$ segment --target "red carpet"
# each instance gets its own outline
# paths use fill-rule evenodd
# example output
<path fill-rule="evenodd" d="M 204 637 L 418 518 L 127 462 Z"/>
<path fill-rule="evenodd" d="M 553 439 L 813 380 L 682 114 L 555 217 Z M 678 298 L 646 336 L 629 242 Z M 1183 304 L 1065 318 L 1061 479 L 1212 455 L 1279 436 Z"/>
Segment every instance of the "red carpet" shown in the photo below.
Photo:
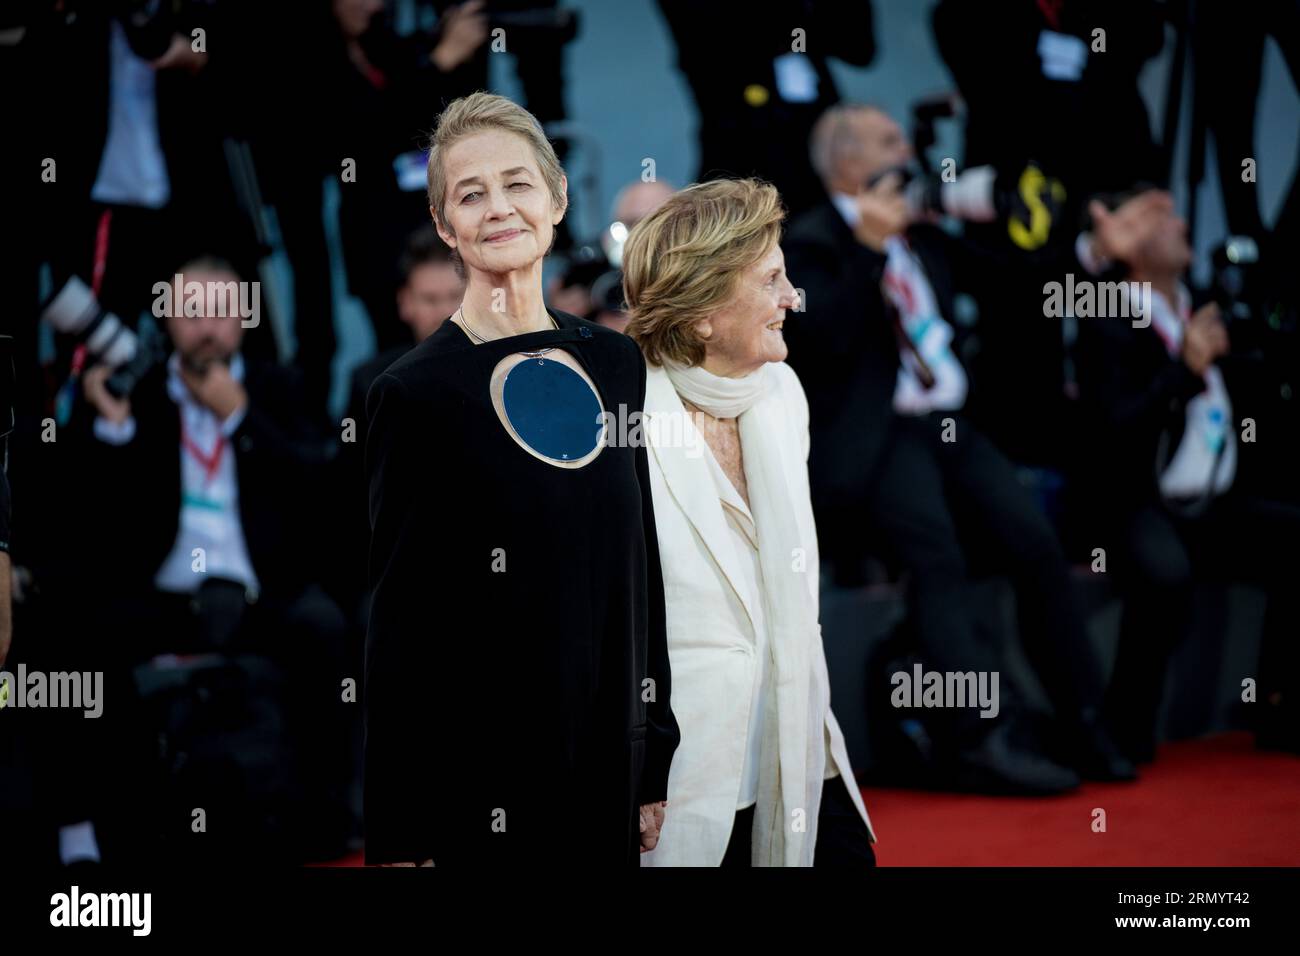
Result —
<path fill-rule="evenodd" d="M 1162 746 L 1158 761 L 1134 784 L 1087 784 L 1074 794 L 1046 799 L 1002 798 L 870 788 L 861 790 L 879 839 L 875 849 L 881 866 L 1300 866 L 1300 757 L 1255 751 L 1250 734 L 1235 733 Z M 1092 832 L 1094 808 L 1106 811 L 1106 832 Z M 359 852 L 330 865 L 360 866 L 364 856 Z"/>
<path fill-rule="evenodd" d="M 1073 794 L 1047 799 L 1001 798 L 868 788 L 862 790 L 879 841 L 875 849 L 881 866 L 1300 866 L 1300 757 L 1255 751 L 1251 734 L 1234 733 L 1162 746 L 1156 763 L 1144 768 L 1139 782 L 1128 784 L 1088 784 Z M 1106 832 L 1092 832 L 1094 808 L 1105 810 Z"/>

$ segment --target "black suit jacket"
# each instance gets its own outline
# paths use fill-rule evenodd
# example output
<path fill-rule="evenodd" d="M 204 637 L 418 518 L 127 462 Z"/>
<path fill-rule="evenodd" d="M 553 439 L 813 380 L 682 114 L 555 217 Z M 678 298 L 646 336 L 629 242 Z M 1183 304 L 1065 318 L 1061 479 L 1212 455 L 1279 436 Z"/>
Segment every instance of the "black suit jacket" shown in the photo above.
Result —
<path fill-rule="evenodd" d="M 226 453 L 234 453 L 238 483 L 240 518 L 250 558 L 264 595 L 291 597 L 320 574 L 323 513 L 315 494 L 331 456 L 331 447 L 306 410 L 296 370 L 246 358 L 244 385 L 249 397 L 245 416 L 230 438 Z M 181 501 L 181 451 L 179 407 L 166 391 L 166 365 L 159 365 L 142 380 L 130 397 L 137 428 L 132 442 L 117 447 L 87 436 L 88 469 L 105 494 L 95 499 L 91 520 L 101 528 L 99 540 L 115 557 L 95 573 L 108 585 L 146 588 L 176 541 Z"/>
<path fill-rule="evenodd" d="M 828 63 L 831 56 L 858 67 L 869 65 L 876 51 L 870 2 L 830 3 L 819 0 L 785 0 L 764 4 L 760 14 L 744 0 L 724 0 L 702 4 L 688 0 L 659 0 L 660 8 L 677 45 L 677 63 L 693 93 L 699 115 L 700 163 L 698 179 L 711 179 L 718 175 L 757 176 L 775 184 L 792 215 L 802 212 L 826 196 L 810 164 L 807 145 L 815 119 L 841 99 Z M 806 51 L 801 55 L 817 76 L 816 94 L 810 102 L 790 102 L 781 98 L 774 65 L 775 58 L 791 52 L 796 28 L 806 32 Z M 720 54 L 726 68 L 719 68 Z"/>
<path fill-rule="evenodd" d="M 51 4 L 32 14 L 21 51 L 37 74 L 30 86 L 32 148 L 57 160 L 58 189 L 35 193 L 40 210 L 50 214 L 87 200 L 98 173 L 109 130 L 111 57 L 110 32 L 115 6 L 125 9 L 126 5 L 81 1 L 58 13 Z M 183 69 L 159 70 L 155 82 L 159 143 L 167 168 L 172 203 L 201 202 L 206 213 L 214 216 L 233 205 L 228 172 L 220 140 L 238 121 L 237 113 L 222 108 L 227 82 L 248 64 L 230 56 L 232 33 L 225 13 L 229 3 L 158 4 L 146 27 L 131 25 L 126 32 L 133 53 L 149 61 L 163 54 L 175 33 L 189 40 L 193 29 L 204 29 L 210 61 L 196 76 Z M 198 124 L 191 121 L 196 114 L 211 118 Z"/>
<path fill-rule="evenodd" d="M 1088 444 L 1092 451 L 1086 460 L 1090 487 L 1105 487 L 1107 508 L 1127 511 L 1160 499 L 1157 455 L 1164 435 L 1169 456 L 1180 442 L 1185 428 L 1187 403 L 1205 388 L 1203 379 L 1193 373 L 1180 358 L 1171 357 L 1159 335 L 1150 327 L 1136 329 L 1128 319 L 1091 319 L 1080 322 L 1077 375 L 1088 428 Z"/>
<path fill-rule="evenodd" d="M 1158 54 L 1164 42 L 1164 19 L 1169 5 L 1147 0 L 1093 0 L 1056 4 L 1055 23 L 1045 12 L 1048 6 L 1031 0 L 1010 0 L 998 6 L 998 16 L 988 16 L 984 5 L 963 0 L 943 0 L 933 8 L 934 41 L 966 104 L 964 165 L 990 164 L 1017 174 L 1031 159 L 1066 185 L 1068 210 L 1077 210 L 1096 192 L 1126 188 L 1140 180 L 1161 181 L 1167 173 L 1151 134 L 1151 125 L 1137 79 L 1147 61 Z M 1043 31 L 1072 36 L 1084 51 L 1082 76 L 1077 82 L 1046 77 L 1039 45 Z M 1091 52 L 1096 28 L 1106 31 L 1106 51 Z M 1080 136 L 1078 130 L 1104 130 L 1102 135 Z"/>
<path fill-rule="evenodd" d="M 894 430 L 893 398 L 900 363 L 899 344 L 881 285 L 887 257 L 859 243 L 834 205 L 827 200 L 793 222 L 782 244 L 791 283 L 804 291 L 805 311 L 789 315 L 785 328 L 790 364 L 799 374 L 809 400 L 811 439 L 809 466 L 814 502 L 821 511 L 859 505 L 874 477 Z M 923 265 L 943 317 L 960 333 L 953 316 L 953 281 L 946 235 L 936 227 L 921 225 L 909 229 L 907 239 Z"/>

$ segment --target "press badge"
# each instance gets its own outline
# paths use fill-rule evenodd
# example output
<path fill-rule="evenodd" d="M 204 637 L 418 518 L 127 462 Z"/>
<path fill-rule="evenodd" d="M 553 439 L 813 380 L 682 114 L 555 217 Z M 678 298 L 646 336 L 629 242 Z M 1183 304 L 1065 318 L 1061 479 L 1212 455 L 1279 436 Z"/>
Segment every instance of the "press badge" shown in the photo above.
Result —
<path fill-rule="evenodd" d="M 1076 82 L 1080 80 L 1087 61 L 1088 46 L 1081 38 L 1044 29 L 1039 36 L 1037 51 L 1041 59 L 1043 75 L 1049 79 L 1063 81 Z"/>
<path fill-rule="evenodd" d="M 791 103 L 810 103 L 815 101 L 818 93 L 819 79 L 816 71 L 810 63 L 806 54 L 790 52 L 776 58 L 773 62 L 777 88 L 782 100 Z"/>
<path fill-rule="evenodd" d="M 394 158 L 393 166 L 398 186 L 401 191 L 424 192 L 427 188 L 427 168 L 428 152 L 416 150 L 401 154 Z"/>

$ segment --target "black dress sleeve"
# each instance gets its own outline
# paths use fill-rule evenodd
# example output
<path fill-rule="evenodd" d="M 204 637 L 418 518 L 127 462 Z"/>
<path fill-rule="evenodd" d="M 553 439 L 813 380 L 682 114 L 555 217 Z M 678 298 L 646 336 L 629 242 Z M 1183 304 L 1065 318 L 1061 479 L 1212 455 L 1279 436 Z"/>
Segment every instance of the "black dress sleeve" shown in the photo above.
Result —
<path fill-rule="evenodd" d="M 643 441 L 635 450 L 635 469 L 640 492 L 647 557 L 646 565 L 647 637 L 647 677 L 653 681 L 654 699 L 647 702 L 646 760 L 642 773 L 637 802 L 642 805 L 667 799 L 668 774 L 672 757 L 680 741 L 680 730 L 671 709 L 671 678 L 667 643 L 663 580 L 649 473 L 647 448 Z M 639 408 L 644 408 L 647 372 L 644 361 L 638 354 L 639 374 Z"/>
<path fill-rule="evenodd" d="M 399 381 L 386 373 L 376 380 L 367 400 L 369 422 L 365 452 L 370 518 L 372 532 L 368 574 L 373 593 L 367 632 L 364 695 L 365 734 L 364 789 L 367 864 L 439 860 L 436 793 L 441 756 L 419 729 L 440 724 L 440 695 L 429 693 L 433 643 L 424 596 L 433 577 L 430 556 L 438 547 L 422 535 L 421 509 L 427 507 L 427 481 L 433 472 L 426 465 L 429 421 L 416 424 L 411 405 Z"/>

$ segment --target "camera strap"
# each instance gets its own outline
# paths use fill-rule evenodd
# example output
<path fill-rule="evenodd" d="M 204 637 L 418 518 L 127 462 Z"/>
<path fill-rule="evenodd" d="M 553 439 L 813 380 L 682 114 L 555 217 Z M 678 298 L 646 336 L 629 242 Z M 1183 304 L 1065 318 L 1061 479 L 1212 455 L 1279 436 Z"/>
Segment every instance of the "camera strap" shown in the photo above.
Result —
<path fill-rule="evenodd" d="M 102 211 L 97 227 L 92 274 L 91 288 L 94 296 L 98 299 L 102 286 L 106 263 L 112 214 L 112 210 L 110 206 Z"/>
<path fill-rule="evenodd" d="M 58 425 L 65 425 L 70 419 L 78 383 L 86 363 L 88 352 L 87 344 L 83 341 L 76 346 L 71 359 L 69 375 L 55 396 L 54 417 Z M 92 267 L 91 290 L 94 297 L 99 298 L 106 266 L 112 215 L 111 206 L 101 212 L 96 229 L 96 237 Z"/>

